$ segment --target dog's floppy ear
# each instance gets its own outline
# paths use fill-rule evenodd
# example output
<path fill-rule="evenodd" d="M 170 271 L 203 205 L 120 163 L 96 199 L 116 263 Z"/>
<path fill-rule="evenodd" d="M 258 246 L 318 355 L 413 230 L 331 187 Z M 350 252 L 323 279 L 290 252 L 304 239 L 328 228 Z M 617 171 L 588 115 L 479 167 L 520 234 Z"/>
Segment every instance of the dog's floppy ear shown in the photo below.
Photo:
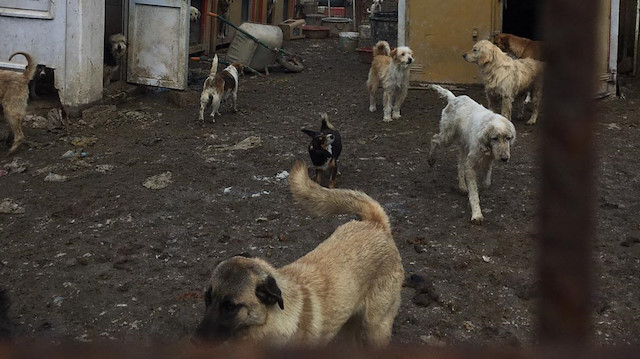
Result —
<path fill-rule="evenodd" d="M 482 45 L 479 49 L 480 54 L 478 57 L 478 65 L 483 65 L 485 64 L 493 61 L 495 56 L 495 51 L 500 48 L 488 42 Z"/>
<path fill-rule="evenodd" d="M 302 132 L 306 133 L 308 135 L 313 138 L 314 137 L 316 136 L 316 132 L 311 130 L 302 129 Z"/>
<path fill-rule="evenodd" d="M 395 59 L 397 54 L 397 48 L 395 48 L 392 50 L 391 51 L 389 56 L 393 59 Z"/>
<path fill-rule="evenodd" d="M 255 291 L 256 295 L 260 300 L 263 303 L 267 305 L 272 305 L 277 303 L 279 305 L 280 309 L 284 309 L 284 305 L 280 288 L 278 286 L 275 279 L 269 274 L 264 281 L 257 286 Z"/>
<path fill-rule="evenodd" d="M 490 152 L 491 150 L 491 141 L 493 133 L 492 129 L 490 126 L 486 126 L 488 127 L 482 132 L 479 143 L 480 148 L 482 152 Z"/>

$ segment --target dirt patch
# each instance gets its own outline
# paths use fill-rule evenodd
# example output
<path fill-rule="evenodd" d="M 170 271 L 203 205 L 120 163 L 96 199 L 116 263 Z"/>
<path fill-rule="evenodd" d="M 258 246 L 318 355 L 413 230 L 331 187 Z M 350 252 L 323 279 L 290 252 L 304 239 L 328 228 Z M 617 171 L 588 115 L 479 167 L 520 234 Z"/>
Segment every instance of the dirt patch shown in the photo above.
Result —
<path fill-rule="evenodd" d="M 383 124 L 381 111 L 369 113 L 365 82 L 369 65 L 359 62 L 358 54 L 340 52 L 337 39 L 293 41 L 285 45 L 305 57 L 306 71 L 296 74 L 273 71 L 269 77 L 241 76 L 237 114 L 226 104 L 214 123 L 197 123 L 198 105 L 181 109 L 167 102 L 168 91 L 155 90 L 112 106 L 98 108 L 71 124 L 70 131 L 24 128 L 29 142 L 17 153 L 18 163 L 6 157 L 0 160 L 0 198 L 10 213 L 0 215 L 0 282 L 14 302 L 10 312 L 18 337 L 30 338 L 90 340 L 177 341 L 190 335 L 203 313 L 202 287 L 218 260 L 246 251 L 283 266 L 314 248 L 348 217 L 317 219 L 292 203 L 285 175 L 296 158 L 308 161 L 308 138 L 300 129 L 319 127 L 321 112 L 328 112 L 332 123 L 341 131 L 343 144 L 338 187 L 364 190 L 387 209 L 408 277 L 416 274 L 403 290 L 403 302 L 394 327 L 394 342 L 433 344 L 471 342 L 515 345 L 532 343 L 535 332 L 537 191 L 540 177 L 537 158 L 539 126 L 527 127 L 522 119 L 514 119 L 518 135 L 510 163 L 495 165 L 491 188 L 480 193 L 485 225 L 471 225 L 467 198 L 456 191 L 456 148 L 444 149 L 433 169 L 426 162 L 430 137 L 436 132 L 444 101 L 429 90 L 410 90 L 400 120 Z M 640 260 L 639 186 L 640 160 L 636 150 L 640 139 L 638 104 L 639 82 L 626 80 L 622 88 L 628 98 L 599 100 L 602 109 L 596 132 L 599 149 L 597 235 L 594 258 L 598 290 L 594 304 L 594 332 L 597 343 L 639 342 Z M 150 177 L 171 172 L 171 180 L 162 190 L 148 190 L 143 184 Z M 479 87 L 459 87 L 453 91 L 486 102 Z M 249 138 L 260 139 L 242 150 L 225 150 Z M 192 91 L 198 91 L 204 79 L 193 76 Z M 65 176 L 65 182 L 46 182 L 49 175 Z M 78 146 L 77 138 L 95 139 Z"/>

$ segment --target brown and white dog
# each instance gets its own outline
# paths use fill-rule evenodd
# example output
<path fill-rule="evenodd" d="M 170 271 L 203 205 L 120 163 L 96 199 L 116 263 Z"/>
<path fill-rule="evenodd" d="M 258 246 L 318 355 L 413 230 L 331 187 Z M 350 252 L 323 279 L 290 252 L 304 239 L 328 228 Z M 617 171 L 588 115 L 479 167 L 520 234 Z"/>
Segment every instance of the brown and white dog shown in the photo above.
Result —
<path fill-rule="evenodd" d="M 500 33 L 495 36 L 494 40 L 494 44 L 498 46 L 503 51 L 512 55 L 516 58 L 533 58 L 531 59 L 542 61 L 542 41 L 536 41 L 510 34 L 504 33 Z"/>
<path fill-rule="evenodd" d="M 24 52 L 16 52 L 9 57 L 9 62 L 17 54 L 23 55 L 27 60 L 27 65 L 24 73 L 20 73 L 7 70 L 0 70 L 0 104 L 3 109 L 4 116 L 12 131 L 6 141 L 10 143 L 13 136 L 13 142 L 8 153 L 11 154 L 15 152 L 24 139 L 24 135 L 22 129 L 22 122 L 26 113 L 26 109 L 29 96 L 29 81 L 33 78 L 36 68 L 36 64 L 30 55 Z"/>
<path fill-rule="evenodd" d="M 233 108 L 234 112 L 237 112 L 237 95 L 239 79 L 238 78 L 243 71 L 243 65 L 239 63 L 233 63 L 223 70 L 220 74 L 216 74 L 217 70 L 218 59 L 217 54 L 213 57 L 210 73 L 204 83 L 200 101 L 200 105 L 199 120 L 204 122 L 204 112 L 210 101 L 212 108 L 211 116 L 212 122 L 215 122 L 215 114 L 220 112 L 218 111 L 222 101 L 230 97 L 232 98 Z"/>
<path fill-rule="evenodd" d="M 522 59 L 513 59 L 488 40 L 481 40 L 474 45 L 471 51 L 463 55 L 464 60 L 477 64 L 484 83 L 489 109 L 511 120 L 512 106 L 515 99 L 520 96 L 529 93 L 531 94 L 532 114 L 526 125 L 532 125 L 536 123 L 539 110 L 539 105 L 541 101 L 543 81 L 542 76 L 544 66 L 542 62 L 528 58 Z"/>
<path fill-rule="evenodd" d="M 191 340 L 196 344 L 244 341 L 262 345 L 319 346 L 329 344 L 339 333 L 341 338 L 353 341 L 360 345 L 383 346 L 389 343 L 394 320 L 400 306 L 404 271 L 401 258 L 393 238 L 388 216 L 381 205 L 363 192 L 344 189 L 326 189 L 309 179 L 306 165 L 298 161 L 290 172 L 289 183 L 294 198 L 316 215 L 354 214 L 361 218 L 341 225 L 312 251 L 288 265 L 278 268 L 261 259 L 244 256 L 236 256 L 217 264 L 204 290 L 205 313 Z"/>
<path fill-rule="evenodd" d="M 414 59 L 412 50 L 408 47 L 399 47 L 391 50 L 387 41 L 379 41 L 376 45 L 373 52 L 374 58 L 368 75 L 367 84 L 370 100 L 369 111 L 376 112 L 376 104 L 375 95 L 378 88 L 381 85 L 383 89 L 383 102 L 384 110 L 383 121 L 388 122 L 401 117 L 400 109 L 406 97 L 408 91 L 410 66 Z"/>
<path fill-rule="evenodd" d="M 104 48 L 103 82 L 103 86 L 109 85 L 114 74 L 118 71 L 121 61 L 127 50 L 126 38 L 122 33 L 111 35 L 105 43 Z"/>

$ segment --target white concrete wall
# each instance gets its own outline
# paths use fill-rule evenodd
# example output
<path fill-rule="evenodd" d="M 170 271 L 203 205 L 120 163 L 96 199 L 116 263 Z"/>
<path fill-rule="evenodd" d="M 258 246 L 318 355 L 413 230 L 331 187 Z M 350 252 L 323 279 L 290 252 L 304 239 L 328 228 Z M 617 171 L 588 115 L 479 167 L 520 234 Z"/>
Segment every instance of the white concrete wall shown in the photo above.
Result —
<path fill-rule="evenodd" d="M 0 16 L 0 61 L 6 62 L 12 52 L 23 51 L 30 53 L 38 63 L 55 69 L 55 85 L 58 89 L 62 104 L 70 109 L 78 108 L 99 100 L 102 95 L 102 77 L 105 0 L 52 0 L 53 19 L 46 19 Z M 25 61 L 21 58 L 16 61 Z"/>

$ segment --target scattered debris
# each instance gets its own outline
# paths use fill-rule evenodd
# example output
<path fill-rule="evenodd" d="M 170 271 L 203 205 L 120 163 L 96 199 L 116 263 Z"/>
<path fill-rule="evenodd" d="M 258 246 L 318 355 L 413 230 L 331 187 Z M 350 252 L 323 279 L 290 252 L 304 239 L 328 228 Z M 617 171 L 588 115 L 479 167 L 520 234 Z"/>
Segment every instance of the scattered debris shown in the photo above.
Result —
<path fill-rule="evenodd" d="M 213 146 L 213 148 L 219 151 L 227 151 L 242 150 L 246 150 L 262 146 L 261 139 L 259 136 L 250 136 L 236 144 L 232 145 L 225 145 Z"/>
<path fill-rule="evenodd" d="M 608 123 L 610 124 L 605 124 L 606 128 L 610 130 L 619 130 L 621 129 L 619 125 L 615 123 Z"/>
<path fill-rule="evenodd" d="M 285 170 L 279 173 L 275 176 L 275 178 L 281 180 L 285 179 L 289 177 L 289 172 Z"/>
<path fill-rule="evenodd" d="M 106 164 L 102 165 L 97 165 L 95 170 L 101 173 L 105 173 L 113 170 L 115 167 L 114 165 Z"/>
<path fill-rule="evenodd" d="M 97 141 L 97 137 L 74 137 L 71 142 L 73 146 L 80 147 L 93 146 Z"/>
<path fill-rule="evenodd" d="M 115 105 L 98 105 L 82 111 L 82 119 L 86 124 L 94 126 L 100 126 L 105 124 L 117 116 L 117 109 Z"/>
<path fill-rule="evenodd" d="M 169 184 L 173 182 L 172 179 L 172 173 L 168 171 L 167 172 L 147 178 L 143 184 L 143 186 L 149 189 L 157 190 L 166 188 Z"/>
<path fill-rule="evenodd" d="M 483 255 L 482 258 L 482 259 L 485 263 L 489 263 L 491 262 L 491 258 L 488 256 Z"/>
<path fill-rule="evenodd" d="M 53 304 L 59 307 L 61 307 L 62 303 L 64 299 L 65 298 L 61 296 L 57 296 L 53 298 Z"/>
<path fill-rule="evenodd" d="M 64 175 L 54 174 L 55 173 L 50 173 L 45 177 L 44 181 L 47 182 L 64 182 L 68 180 L 68 177 Z"/>
<path fill-rule="evenodd" d="M 9 198 L 4 198 L 0 204 L 0 213 L 3 214 L 21 214 L 25 213 L 25 209 L 11 199 Z"/>
<path fill-rule="evenodd" d="M 4 165 L 4 168 L 8 170 L 10 174 L 11 173 L 20 173 L 25 172 L 29 165 L 29 162 L 26 161 L 19 157 L 15 157 L 11 162 Z"/>

